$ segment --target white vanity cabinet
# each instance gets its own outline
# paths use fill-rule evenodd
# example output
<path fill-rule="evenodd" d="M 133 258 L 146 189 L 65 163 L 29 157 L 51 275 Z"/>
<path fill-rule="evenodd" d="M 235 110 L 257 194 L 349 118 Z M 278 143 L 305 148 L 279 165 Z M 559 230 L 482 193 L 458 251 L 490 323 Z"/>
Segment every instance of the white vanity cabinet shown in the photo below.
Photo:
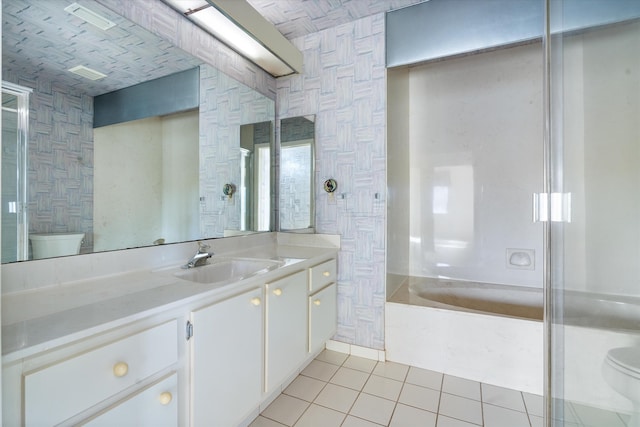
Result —
<path fill-rule="evenodd" d="M 323 253 L 320 264 L 305 262 L 231 284 L 217 292 L 202 292 L 144 312 L 136 312 L 127 318 L 116 318 L 92 332 L 83 330 L 67 340 L 47 341 L 40 348 L 24 353 L 13 353 L 3 359 L 3 425 L 29 426 L 70 425 L 109 426 L 118 425 L 153 426 L 231 427 L 248 424 L 281 390 L 320 350 L 336 331 L 336 260 Z M 165 286 L 165 293 L 172 290 L 184 296 L 184 288 Z M 70 320 L 61 316 L 61 324 Z"/>
<path fill-rule="evenodd" d="M 314 353 L 321 349 L 327 341 L 336 333 L 337 325 L 337 308 L 336 259 L 332 259 L 309 269 L 309 287 L 308 308 L 309 316 L 308 349 L 310 353 Z"/>
<path fill-rule="evenodd" d="M 244 419 L 258 406 L 262 396 L 262 373 L 263 289 L 260 287 L 194 311 L 190 314 L 193 325 L 193 335 L 190 339 L 191 345 L 191 418 L 193 426 L 225 427 L 238 425 Z"/>
<path fill-rule="evenodd" d="M 68 358 L 24 373 L 24 423 L 27 427 L 32 426 L 57 425 L 73 417 L 78 418 L 84 413 L 91 414 L 92 407 L 118 394 L 137 394 L 136 386 L 143 387 L 145 380 L 177 363 L 178 357 L 177 321 L 173 320 Z M 173 425 L 179 424 L 175 410 L 173 418 L 167 420 Z M 135 403 L 130 403 L 131 413 L 139 409 Z"/>
<path fill-rule="evenodd" d="M 265 311 L 265 391 L 269 393 L 279 386 L 293 374 L 294 374 L 307 357 L 307 271 L 301 271 L 266 284 L 265 289 L 266 300 Z"/>

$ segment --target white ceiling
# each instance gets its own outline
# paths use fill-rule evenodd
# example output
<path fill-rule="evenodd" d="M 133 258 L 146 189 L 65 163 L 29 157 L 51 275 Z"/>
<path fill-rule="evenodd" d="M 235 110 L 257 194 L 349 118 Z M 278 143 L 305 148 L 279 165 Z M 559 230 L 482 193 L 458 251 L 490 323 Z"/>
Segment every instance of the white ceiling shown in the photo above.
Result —
<path fill-rule="evenodd" d="M 288 39 L 292 39 L 329 28 L 346 23 L 371 15 L 409 6 L 426 0 L 247 0 L 258 12 L 274 25 Z"/>

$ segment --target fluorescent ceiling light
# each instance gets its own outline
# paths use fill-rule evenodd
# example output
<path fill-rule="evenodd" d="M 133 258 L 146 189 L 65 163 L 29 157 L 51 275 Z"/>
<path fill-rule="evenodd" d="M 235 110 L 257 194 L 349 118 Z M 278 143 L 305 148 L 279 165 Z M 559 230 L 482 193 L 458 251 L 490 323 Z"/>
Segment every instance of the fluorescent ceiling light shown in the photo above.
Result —
<path fill-rule="evenodd" d="M 106 30 L 116 25 L 115 23 L 95 12 L 87 8 L 76 3 L 73 3 L 65 8 L 64 10 L 69 13 L 99 28 L 103 30 Z"/>
<path fill-rule="evenodd" d="M 244 0 L 165 0 L 166 2 L 237 52 L 244 56 L 274 76 L 278 77 L 302 71 L 302 54 L 269 22 L 264 18 Z"/>
<path fill-rule="evenodd" d="M 81 76 L 90 80 L 99 80 L 108 76 L 100 72 L 84 66 L 79 65 L 67 70 Z"/>

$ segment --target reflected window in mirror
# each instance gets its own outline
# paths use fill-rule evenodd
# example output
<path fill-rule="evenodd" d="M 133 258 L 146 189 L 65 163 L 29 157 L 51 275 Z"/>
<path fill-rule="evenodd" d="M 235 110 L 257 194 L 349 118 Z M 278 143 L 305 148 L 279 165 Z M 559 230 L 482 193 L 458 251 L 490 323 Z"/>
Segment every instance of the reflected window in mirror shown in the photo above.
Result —
<path fill-rule="evenodd" d="M 313 229 L 315 216 L 314 183 L 315 119 L 313 115 L 282 119 L 280 127 L 280 156 L 279 191 L 279 221 L 281 230 L 298 230 Z"/>
<path fill-rule="evenodd" d="M 270 181 L 271 169 L 271 147 L 273 139 L 273 127 L 271 121 L 247 124 L 240 126 L 240 144 L 242 155 L 241 167 L 242 167 L 239 201 L 241 205 L 241 221 L 239 231 L 269 231 L 270 227 L 271 207 L 270 199 L 271 189 Z"/>

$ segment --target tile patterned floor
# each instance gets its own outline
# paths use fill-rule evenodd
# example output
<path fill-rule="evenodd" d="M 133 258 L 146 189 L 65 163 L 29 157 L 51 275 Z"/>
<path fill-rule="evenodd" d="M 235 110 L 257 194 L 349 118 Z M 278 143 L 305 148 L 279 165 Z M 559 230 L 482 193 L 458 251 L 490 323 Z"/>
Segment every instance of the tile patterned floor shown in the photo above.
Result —
<path fill-rule="evenodd" d="M 391 362 L 379 362 L 326 350 L 313 360 L 274 402 L 263 411 L 249 427 L 382 427 L 543 427 L 543 400 L 541 396 L 516 391 Z"/>

